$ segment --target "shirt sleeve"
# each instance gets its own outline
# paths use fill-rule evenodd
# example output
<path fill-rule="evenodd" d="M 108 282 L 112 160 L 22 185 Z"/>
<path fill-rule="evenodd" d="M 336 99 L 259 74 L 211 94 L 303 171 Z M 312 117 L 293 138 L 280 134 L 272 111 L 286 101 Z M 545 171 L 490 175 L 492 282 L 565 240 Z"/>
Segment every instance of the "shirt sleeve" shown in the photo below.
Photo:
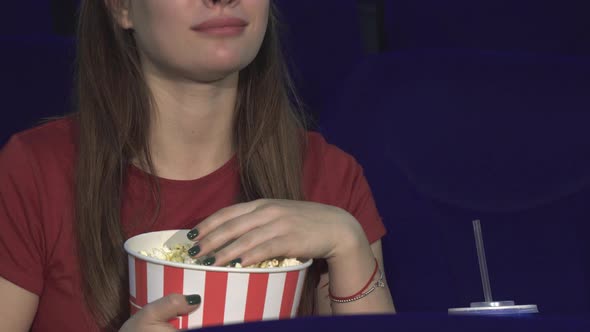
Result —
<path fill-rule="evenodd" d="M 311 197 L 317 201 L 342 208 L 355 217 L 362 227 L 370 244 L 380 240 L 387 232 L 378 211 L 372 193 L 361 166 L 355 158 L 333 145 L 327 143 L 322 136 L 316 133 L 311 133 L 308 137 L 308 157 L 306 165 L 307 187 Z"/>
<path fill-rule="evenodd" d="M 352 180 L 350 186 L 350 196 L 348 204 L 347 211 L 353 215 L 360 223 L 370 243 L 373 243 L 382 238 L 386 233 L 386 229 L 383 223 L 376 206 L 372 193 L 361 166 L 353 159 L 352 161 L 354 166 L 353 169 Z"/>
<path fill-rule="evenodd" d="M 38 165 L 31 162 L 32 155 L 25 144 L 14 136 L 0 151 L 0 276 L 18 286 L 36 294 L 40 295 L 43 289 L 44 273 L 44 239 L 41 225 L 40 194 L 36 184 L 39 178 Z"/>

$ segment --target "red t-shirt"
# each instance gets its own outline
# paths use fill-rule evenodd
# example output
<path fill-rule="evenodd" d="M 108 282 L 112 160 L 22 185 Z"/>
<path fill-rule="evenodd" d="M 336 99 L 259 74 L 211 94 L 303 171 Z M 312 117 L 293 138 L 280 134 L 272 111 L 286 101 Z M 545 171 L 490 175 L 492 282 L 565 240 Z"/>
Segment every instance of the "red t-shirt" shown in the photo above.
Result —
<path fill-rule="evenodd" d="M 99 330 L 85 305 L 81 289 L 78 259 L 85 259 L 76 257 L 73 233 L 73 187 L 76 135 L 76 125 L 73 120 L 63 119 L 15 135 L 0 152 L 0 276 L 40 297 L 37 313 L 31 331 L 94 331 Z M 215 172 L 196 180 L 182 181 L 159 179 L 161 188 L 161 209 L 158 220 L 150 227 L 137 222 L 149 199 L 146 174 L 130 165 L 124 187 L 122 221 L 127 237 L 146 231 L 192 228 L 200 221 L 221 208 L 233 204 L 239 188 L 237 161 L 233 158 Z M 386 231 L 376 209 L 372 195 L 361 168 L 352 157 L 328 143 L 318 133 L 309 133 L 304 169 L 304 190 L 307 200 L 340 207 L 350 212 L 359 221 L 371 243 L 381 238 Z"/>

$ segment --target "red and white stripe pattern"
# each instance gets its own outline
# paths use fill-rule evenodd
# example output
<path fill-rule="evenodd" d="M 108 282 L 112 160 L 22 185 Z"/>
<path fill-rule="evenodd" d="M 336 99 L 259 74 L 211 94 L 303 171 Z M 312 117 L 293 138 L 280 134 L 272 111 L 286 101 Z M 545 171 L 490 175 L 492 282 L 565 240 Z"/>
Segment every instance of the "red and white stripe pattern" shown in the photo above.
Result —
<path fill-rule="evenodd" d="M 193 270 L 155 264 L 129 256 L 130 296 L 131 313 L 133 314 L 149 303 L 171 293 L 188 294 L 198 294 L 202 296 L 202 302 L 198 309 L 189 315 L 179 317 L 171 322 L 175 328 L 180 329 L 203 327 L 266 320 L 283 319 L 295 317 L 298 308 L 306 270 L 278 273 L 234 273 Z"/>

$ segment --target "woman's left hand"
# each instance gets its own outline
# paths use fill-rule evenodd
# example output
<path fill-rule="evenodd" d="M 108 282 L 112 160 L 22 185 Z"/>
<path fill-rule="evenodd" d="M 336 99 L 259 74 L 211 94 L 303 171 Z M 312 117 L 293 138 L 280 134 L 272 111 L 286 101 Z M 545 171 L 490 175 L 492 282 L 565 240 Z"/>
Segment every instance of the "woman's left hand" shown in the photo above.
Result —
<path fill-rule="evenodd" d="M 190 252 L 195 259 L 207 256 L 206 265 L 224 266 L 233 261 L 240 261 L 244 267 L 275 257 L 304 258 L 323 258 L 329 260 L 335 257 L 345 257 L 348 253 L 369 245 L 361 226 L 352 215 L 340 208 L 311 202 L 262 199 L 246 203 L 237 204 L 220 210 L 199 224 L 189 235 L 189 239 L 197 242 Z M 213 257 L 209 255 L 218 248 L 222 248 Z"/>

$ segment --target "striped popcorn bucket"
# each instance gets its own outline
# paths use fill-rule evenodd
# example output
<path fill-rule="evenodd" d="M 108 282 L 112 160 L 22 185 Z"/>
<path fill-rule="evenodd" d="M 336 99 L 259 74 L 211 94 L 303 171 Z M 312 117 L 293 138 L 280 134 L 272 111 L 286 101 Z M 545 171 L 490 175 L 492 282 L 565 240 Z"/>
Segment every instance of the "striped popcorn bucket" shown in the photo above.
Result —
<path fill-rule="evenodd" d="M 126 241 L 124 246 L 128 255 L 131 314 L 134 314 L 147 304 L 171 293 L 188 294 L 200 294 L 203 300 L 197 310 L 188 315 L 178 317 L 169 322 L 178 329 L 188 329 L 265 320 L 285 319 L 295 317 L 301 296 L 302 288 L 307 269 L 312 263 L 311 258 L 300 265 L 281 268 L 244 268 L 216 267 L 170 262 L 140 255 L 138 251 L 167 246 L 172 247 L 177 244 L 187 242 L 186 234 L 189 230 L 173 230 L 141 234 Z"/>

